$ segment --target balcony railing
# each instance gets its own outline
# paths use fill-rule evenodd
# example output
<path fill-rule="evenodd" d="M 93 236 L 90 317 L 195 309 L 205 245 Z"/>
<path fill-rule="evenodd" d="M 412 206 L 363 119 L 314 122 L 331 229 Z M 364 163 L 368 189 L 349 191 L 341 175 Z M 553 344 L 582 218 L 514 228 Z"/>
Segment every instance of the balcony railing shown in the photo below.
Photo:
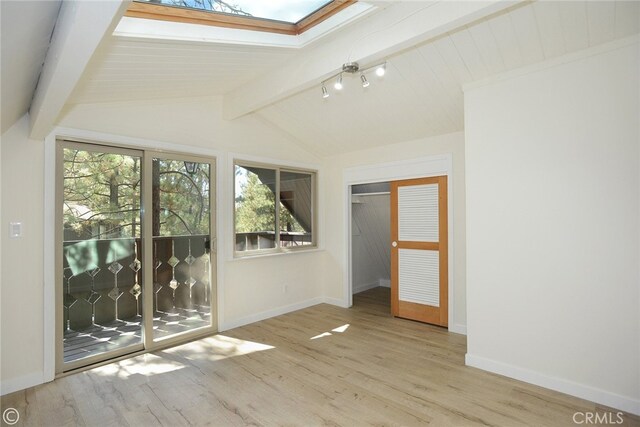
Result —
<path fill-rule="evenodd" d="M 141 334 L 143 253 L 140 238 L 119 238 L 94 240 L 68 241 L 63 243 L 64 255 L 63 303 L 64 309 L 65 361 L 77 359 L 115 346 L 120 347 L 140 341 Z M 212 272 L 208 244 L 208 236 L 204 235 L 160 237 L 153 238 L 153 297 L 154 337 L 157 338 L 210 324 L 210 280 Z"/>
<path fill-rule="evenodd" d="M 242 251 L 275 248 L 275 231 L 260 231 L 256 232 L 236 233 L 236 251 Z M 309 245 L 313 242 L 311 233 L 301 232 L 280 232 L 280 241 L 282 247 L 291 247 Z"/>

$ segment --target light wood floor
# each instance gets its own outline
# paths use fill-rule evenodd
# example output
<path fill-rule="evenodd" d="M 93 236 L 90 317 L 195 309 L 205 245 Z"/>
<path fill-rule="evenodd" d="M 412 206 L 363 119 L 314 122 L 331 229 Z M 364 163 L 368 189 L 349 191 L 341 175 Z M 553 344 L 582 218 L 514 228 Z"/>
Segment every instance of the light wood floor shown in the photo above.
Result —
<path fill-rule="evenodd" d="M 2 398 L 2 411 L 11 406 L 20 412 L 20 425 L 170 426 L 191 425 L 235 426 L 252 425 L 280 425 L 303 426 L 328 425 L 356 426 L 365 425 L 414 425 L 429 424 L 437 426 L 495 425 L 502 426 L 573 426 L 573 414 L 578 411 L 603 413 L 609 410 L 592 403 L 464 366 L 466 338 L 441 328 L 389 317 L 388 289 L 378 288 L 357 295 L 352 310 L 323 304 L 260 322 L 167 350 L 141 356 L 76 374 Z M 624 425 L 640 425 L 640 420 L 624 414 Z"/>

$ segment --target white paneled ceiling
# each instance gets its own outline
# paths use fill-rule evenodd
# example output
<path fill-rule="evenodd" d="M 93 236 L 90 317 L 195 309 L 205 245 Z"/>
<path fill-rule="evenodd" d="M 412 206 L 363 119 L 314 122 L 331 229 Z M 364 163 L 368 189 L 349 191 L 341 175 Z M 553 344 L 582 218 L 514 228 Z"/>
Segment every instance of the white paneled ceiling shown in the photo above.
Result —
<path fill-rule="evenodd" d="M 462 85 L 507 71 L 636 34 L 640 31 L 640 1 L 525 1 L 418 45 L 388 56 L 388 73 L 381 79 L 370 73 L 371 85 L 366 89 L 361 87 L 358 75 L 345 76 L 345 88 L 338 93 L 328 84 L 331 95 L 327 100 L 321 97 L 320 84 L 281 100 L 256 112 L 263 117 L 296 138 L 304 148 L 316 155 L 324 156 L 463 130 L 464 120 Z M 302 49 L 230 44 L 177 41 L 119 36 L 112 36 L 94 56 L 68 103 L 93 103 L 227 94 L 239 87 L 268 75 L 278 76 L 279 67 L 297 70 L 301 62 L 317 62 L 321 59 Z M 367 42 L 361 37 L 354 41 L 347 37 L 348 32 L 337 32 L 318 42 L 350 45 Z M 286 81 L 271 85 L 283 93 L 287 92 Z M 399 8 L 392 19 L 401 24 L 408 17 L 397 17 Z M 394 8 L 380 9 L 380 16 Z M 267 86 L 272 80 L 262 78 Z M 366 28 L 365 18 L 361 23 Z"/>
<path fill-rule="evenodd" d="M 229 45 L 129 38 L 112 36 L 105 46 L 92 59 L 88 69 L 69 101 L 71 103 L 88 103 L 196 96 L 223 94 L 269 70 L 281 63 L 295 53 L 294 49 L 261 47 L 241 45 Z"/>
<path fill-rule="evenodd" d="M 327 155 L 456 131 L 463 129 L 463 85 L 492 75 L 635 34 L 640 31 L 640 1 L 567 1 L 540 1 L 523 3 L 389 58 L 387 74 L 381 80 L 374 75 L 370 76 L 371 85 L 365 89 L 361 87 L 358 76 L 345 77 L 345 88 L 338 93 L 328 84 L 331 96 L 326 99 L 321 98 L 320 85 L 283 100 L 259 111 L 262 116 L 294 136 L 309 150 L 318 155 Z"/>
<path fill-rule="evenodd" d="M 0 1 L 1 15 L 1 72 L 1 132 L 3 133 L 28 111 L 48 49 L 51 36 L 60 8 L 61 0 L 41 1 L 5 1 Z"/>

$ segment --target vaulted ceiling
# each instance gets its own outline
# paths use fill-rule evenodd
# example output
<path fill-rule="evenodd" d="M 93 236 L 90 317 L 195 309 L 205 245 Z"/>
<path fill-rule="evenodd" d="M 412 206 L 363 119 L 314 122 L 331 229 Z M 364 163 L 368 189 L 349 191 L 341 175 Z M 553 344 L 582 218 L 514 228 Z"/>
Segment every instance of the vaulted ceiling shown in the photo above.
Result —
<path fill-rule="evenodd" d="M 463 85 L 500 73 L 638 33 L 640 21 L 640 2 L 546 1 L 520 4 L 388 58 L 388 71 L 382 79 L 370 75 L 371 84 L 366 88 L 361 87 L 358 75 L 345 81 L 344 90 L 337 92 L 327 83 L 332 96 L 322 99 L 319 85 L 259 110 L 260 114 L 304 143 L 307 148 L 316 154 L 327 155 L 462 130 L 464 125 L 463 98 Z"/>
<path fill-rule="evenodd" d="M 108 9 L 109 15 L 100 22 L 102 35 L 93 40 L 96 51 L 84 52 L 85 58 L 75 64 L 76 80 L 65 80 L 66 70 L 59 66 L 47 80 L 65 84 L 64 105 L 159 99 L 209 95 L 223 97 L 226 117 L 230 119 L 246 114 L 257 114 L 294 137 L 311 153 L 322 156 L 461 130 L 464 126 L 463 87 L 467 83 L 618 39 L 625 39 L 640 32 L 640 1 L 591 1 L 447 2 L 426 0 L 405 2 L 373 1 L 357 3 L 375 6 L 300 46 L 280 47 L 260 41 L 268 36 L 254 37 L 255 42 L 246 44 L 199 39 L 139 37 L 112 31 L 126 6 Z M 2 1 L 2 131 L 26 111 L 32 98 L 60 2 L 20 2 Z M 337 93 L 327 81 L 331 97 L 322 99 L 319 83 L 336 73 L 347 60 L 358 60 L 363 66 L 385 59 L 389 66 L 383 79 L 369 73 L 370 87 L 362 88 L 357 74 L 345 76 L 343 90 Z M 77 50 L 73 44 L 90 25 L 80 28 L 76 24 L 67 46 L 58 47 L 63 54 L 73 55 Z M 85 2 L 76 12 L 91 17 L 94 2 Z M 56 105 L 41 124 L 55 121 Z M 49 104 L 55 104 L 56 92 L 47 92 Z"/>
<path fill-rule="evenodd" d="M 61 0 L 49 1 L 0 1 L 0 8 L 1 21 L 0 26 L 2 32 L 1 43 L 2 58 L 0 71 L 1 79 L 1 112 L 2 134 L 6 130 L 28 110 L 45 59 L 51 36 L 59 11 Z"/>
<path fill-rule="evenodd" d="M 262 73 L 275 67 L 293 55 L 295 51 L 291 49 L 274 48 L 259 46 L 245 46 L 144 39 L 133 39 L 121 37 L 113 37 L 93 58 L 88 70 L 69 100 L 72 103 L 86 103 L 212 95 L 222 95 L 255 78 Z"/>

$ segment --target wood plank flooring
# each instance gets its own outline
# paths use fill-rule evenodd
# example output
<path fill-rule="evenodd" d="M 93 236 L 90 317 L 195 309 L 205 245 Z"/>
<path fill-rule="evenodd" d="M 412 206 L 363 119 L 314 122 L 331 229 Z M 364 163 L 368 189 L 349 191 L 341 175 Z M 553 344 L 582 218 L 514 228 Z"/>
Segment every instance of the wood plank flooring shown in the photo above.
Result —
<path fill-rule="evenodd" d="M 615 421 L 616 411 L 576 398 L 464 366 L 466 339 L 445 329 L 390 317 L 388 289 L 377 288 L 355 296 L 352 310 L 323 304 L 246 326 L 170 349 L 144 355 L 65 377 L 50 383 L 2 397 L 1 409 L 13 407 L 21 414 L 17 425 L 44 426 L 82 425 L 109 426 L 202 425 L 225 426 L 265 425 L 312 426 L 418 425 L 453 426 L 493 425 L 500 426 L 573 426 L 574 412 L 612 412 Z M 640 418 L 624 414 L 624 426 L 640 426 Z"/>

